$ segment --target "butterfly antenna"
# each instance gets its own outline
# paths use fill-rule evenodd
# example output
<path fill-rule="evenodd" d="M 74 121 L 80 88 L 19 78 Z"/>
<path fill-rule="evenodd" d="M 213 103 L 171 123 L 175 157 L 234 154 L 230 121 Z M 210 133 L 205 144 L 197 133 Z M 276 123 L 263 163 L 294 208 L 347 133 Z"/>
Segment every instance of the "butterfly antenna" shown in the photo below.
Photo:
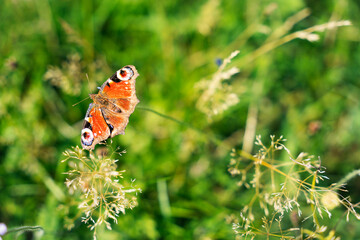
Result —
<path fill-rule="evenodd" d="M 72 105 L 73 107 L 82 102 L 90 98 L 88 97 Z M 89 93 L 90 91 L 90 86 L 89 88 L 90 83 L 89 78 L 87 73 L 86 72 L 86 76 L 88 83 Z"/>
<path fill-rule="evenodd" d="M 88 97 L 72 105 L 73 107 L 82 102 L 90 98 L 91 97 Z"/>

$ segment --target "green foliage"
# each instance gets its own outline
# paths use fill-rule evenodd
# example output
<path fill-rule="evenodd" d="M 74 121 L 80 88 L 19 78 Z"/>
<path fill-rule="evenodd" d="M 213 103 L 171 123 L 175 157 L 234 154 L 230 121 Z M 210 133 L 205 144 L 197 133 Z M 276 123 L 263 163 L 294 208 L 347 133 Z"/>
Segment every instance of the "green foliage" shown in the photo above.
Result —
<path fill-rule="evenodd" d="M 274 207 L 275 198 L 259 199 L 267 193 L 280 192 L 281 183 L 289 184 L 287 196 L 302 203 L 319 199 L 316 203 L 305 206 L 301 216 L 314 218 L 314 209 L 320 208 L 323 214 L 327 190 L 319 195 L 307 195 L 306 189 L 331 189 L 330 193 L 338 196 L 340 189 L 333 189 L 326 178 L 313 186 L 312 179 L 321 177 L 318 158 L 311 158 L 312 167 L 299 164 L 294 156 L 290 162 L 288 152 L 282 149 L 276 157 L 266 157 L 274 160 L 269 167 L 254 163 L 253 149 L 256 135 L 268 136 L 274 134 L 287 136 L 286 149 L 298 156 L 302 152 L 308 152 L 321 157 L 321 163 L 331 181 L 347 185 L 348 192 L 342 192 L 339 201 L 359 202 L 359 185 L 356 181 L 360 150 L 359 63 L 360 50 L 358 25 L 360 9 L 358 2 L 353 0 L 327 1 L 262 1 L 258 0 L 230 1 L 211 0 L 185 1 L 104 0 L 100 1 L 2 0 L 0 12 L 0 219 L 10 230 L 22 226 L 39 226 L 44 231 L 26 232 L 18 239 L 90 239 L 93 233 L 81 221 L 82 217 L 90 216 L 76 207 L 79 201 L 85 201 L 87 196 L 80 191 L 71 196 L 64 183 L 71 168 L 62 161 L 64 151 L 80 144 L 80 132 L 89 101 L 85 98 L 118 69 L 127 64 L 135 65 L 139 72 L 136 89 L 140 103 L 131 116 L 124 136 L 117 136 L 107 143 L 107 147 L 115 149 L 119 146 L 127 151 L 114 166 L 115 157 L 109 157 L 106 161 L 114 172 L 121 173 L 120 168 L 127 171 L 120 183 L 131 187 L 130 178 L 136 178 L 136 187 L 143 190 L 137 196 L 138 206 L 117 217 L 111 231 L 99 225 L 96 234 L 99 239 L 232 239 L 236 235 L 232 228 L 237 220 L 241 226 L 242 217 L 249 219 L 249 210 L 243 211 L 255 195 L 253 215 L 257 216 L 252 227 L 260 230 L 261 223 L 273 232 L 295 228 L 303 229 L 282 234 L 308 237 L 315 233 L 314 238 L 329 239 L 333 236 L 349 239 L 360 238 L 360 224 L 352 214 L 346 222 L 347 208 L 332 201 L 333 207 L 325 208 L 333 215 L 329 219 L 326 213 L 316 221 L 297 222 L 285 210 L 281 225 L 265 216 L 281 216 Z M 236 149 L 238 167 L 233 169 L 241 172 L 249 164 L 253 168 L 239 179 L 228 172 L 231 149 Z M 82 156 L 96 165 L 102 161 L 101 154 L 95 151 L 89 155 L 84 151 Z M 255 175 L 257 169 L 265 174 L 257 178 L 261 185 L 246 180 Z M 72 230 L 65 229 L 65 215 L 74 220 Z M 83 179 L 83 169 L 70 179 Z M 301 185 L 291 180 L 290 176 L 305 181 Z M 320 226 L 327 226 L 326 230 L 314 227 L 313 222 Z M 98 215 L 98 208 L 93 211 L 96 223 Z M 301 189 L 298 197 L 292 189 Z M 244 177 L 242 187 L 238 183 Z M 271 181 L 263 183 L 269 176 Z M 287 175 L 279 174 L 276 169 Z M 265 214 L 266 205 L 269 213 Z"/>

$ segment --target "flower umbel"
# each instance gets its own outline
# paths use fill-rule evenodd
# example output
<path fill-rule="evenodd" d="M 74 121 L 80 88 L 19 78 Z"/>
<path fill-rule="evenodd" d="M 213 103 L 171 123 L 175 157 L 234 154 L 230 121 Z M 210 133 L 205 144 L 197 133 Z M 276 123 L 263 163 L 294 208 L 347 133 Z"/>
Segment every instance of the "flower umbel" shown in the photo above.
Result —
<path fill-rule="evenodd" d="M 95 238 L 96 227 L 104 223 L 109 230 L 111 230 L 111 225 L 108 220 L 111 219 L 116 223 L 120 213 L 125 214 L 125 209 L 131 209 L 137 206 L 137 199 L 136 194 L 142 190 L 132 186 L 134 181 L 126 182 L 122 180 L 125 170 L 117 171 L 117 159 L 113 159 L 112 156 L 117 153 L 121 156 L 121 152 L 114 151 L 110 156 L 96 155 L 92 152 L 87 156 L 86 151 L 77 146 L 64 152 L 66 159 L 62 161 L 67 161 L 71 169 L 66 173 L 67 177 L 65 183 L 71 195 L 77 196 L 75 203 L 85 216 L 81 221 L 88 224 L 91 230 L 95 229 L 94 236 Z M 70 224 L 69 228 L 73 227 Z"/>
<path fill-rule="evenodd" d="M 351 214 L 360 220 L 360 216 L 356 210 L 356 205 L 351 203 L 348 198 L 343 197 L 339 192 L 344 190 L 342 185 L 337 184 L 333 184 L 328 187 L 319 186 L 319 182 L 328 179 L 324 174 L 324 167 L 322 167 L 320 159 L 306 153 L 301 153 L 296 157 L 292 155 L 290 151 L 285 145 L 286 140 L 282 136 L 277 139 L 273 136 L 270 136 L 272 142 L 268 145 L 263 143 L 260 136 L 257 136 L 255 144 L 260 147 L 259 151 L 254 156 L 240 150 L 233 150 L 229 168 L 231 175 L 239 178 L 238 185 L 246 187 L 249 193 L 253 195 L 249 202 L 243 208 L 240 213 L 240 217 L 236 221 L 232 221 L 235 234 L 240 237 L 245 237 L 276 236 L 279 238 L 294 238 L 304 233 L 310 236 L 318 236 L 327 237 L 333 233 L 325 228 L 322 224 L 321 219 L 325 217 L 331 218 L 331 210 L 341 205 L 346 209 L 347 216 Z M 281 152 L 286 157 L 282 160 L 277 159 Z M 311 219 L 312 223 L 308 224 L 304 223 L 307 219 Z M 292 227 L 287 223 L 292 222 Z M 299 223 L 302 218 L 302 224 Z"/>

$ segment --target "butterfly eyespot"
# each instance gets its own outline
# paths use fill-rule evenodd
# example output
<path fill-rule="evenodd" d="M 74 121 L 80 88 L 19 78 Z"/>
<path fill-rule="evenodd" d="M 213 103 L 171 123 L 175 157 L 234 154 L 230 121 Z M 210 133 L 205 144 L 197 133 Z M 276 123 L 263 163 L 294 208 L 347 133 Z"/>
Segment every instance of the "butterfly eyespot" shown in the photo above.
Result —
<path fill-rule="evenodd" d="M 92 132 L 89 128 L 84 128 L 81 133 L 81 141 L 84 145 L 88 146 L 92 145 L 92 144 L 94 140 L 94 136 Z"/>
<path fill-rule="evenodd" d="M 121 81 L 128 80 L 134 75 L 134 74 L 133 70 L 129 67 L 125 67 L 123 68 L 119 70 L 118 69 L 117 75 L 118 79 L 123 80 Z"/>

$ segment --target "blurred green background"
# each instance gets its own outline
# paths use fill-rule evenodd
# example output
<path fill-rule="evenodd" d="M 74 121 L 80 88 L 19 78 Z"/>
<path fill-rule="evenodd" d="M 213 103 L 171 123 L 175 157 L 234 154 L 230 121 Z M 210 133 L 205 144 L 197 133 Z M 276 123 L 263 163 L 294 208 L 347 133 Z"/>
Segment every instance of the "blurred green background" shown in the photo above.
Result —
<path fill-rule="evenodd" d="M 127 151 L 119 160 L 119 169 L 126 169 L 125 178 L 136 179 L 136 185 L 143 190 L 139 197 L 139 206 L 119 217 L 119 224 L 113 224 L 113 231 L 100 232 L 99 239 L 233 239 L 235 235 L 225 219 L 229 214 L 238 214 L 247 198 L 227 171 L 230 149 L 245 146 L 251 151 L 254 134 L 261 134 L 265 140 L 270 134 L 281 135 L 288 139 L 287 146 L 295 155 L 303 151 L 320 156 L 330 178 L 324 185 L 337 181 L 360 165 L 360 80 L 360 37 L 358 25 L 360 18 L 360 2 L 355 0 L 323 0 L 264 1 L 258 0 L 228 1 L 214 0 L 186 1 L 104 0 L 100 1 L 0 0 L 0 222 L 6 223 L 9 228 L 26 225 L 43 227 L 46 233 L 41 239 L 90 239 L 92 234 L 79 219 L 71 231 L 64 229 L 64 220 L 58 207 L 62 203 L 60 195 L 67 193 L 64 185 L 66 164 L 60 162 L 66 149 L 80 144 L 80 133 L 84 117 L 90 100 L 71 106 L 84 99 L 117 70 L 127 64 L 135 65 L 140 75 L 137 80 L 137 93 L 140 103 L 132 115 L 124 136 L 116 136 L 111 144 Z M 326 30 L 315 43 L 304 39 L 295 39 L 257 56 L 257 50 L 288 34 L 320 24 L 340 20 L 350 20 L 354 25 Z M 218 68 L 218 63 L 236 50 L 241 51 L 226 68 L 237 67 L 241 71 L 224 82 L 217 96 L 200 102 L 210 81 Z M 359 223 L 352 219 L 345 227 L 337 230 L 342 239 L 360 238 L 353 229 L 360 228 Z M 235 93 L 239 101 L 233 105 L 225 103 L 225 109 L 217 114 L 208 114 L 230 93 Z M 353 203 L 360 200 L 360 182 L 355 179 L 347 184 Z M 185 123 L 181 124 L 147 110 L 151 109 Z M 37 239 L 33 234 L 24 234 L 19 239 Z M 335 214 L 341 215 L 344 209 L 335 209 Z"/>

